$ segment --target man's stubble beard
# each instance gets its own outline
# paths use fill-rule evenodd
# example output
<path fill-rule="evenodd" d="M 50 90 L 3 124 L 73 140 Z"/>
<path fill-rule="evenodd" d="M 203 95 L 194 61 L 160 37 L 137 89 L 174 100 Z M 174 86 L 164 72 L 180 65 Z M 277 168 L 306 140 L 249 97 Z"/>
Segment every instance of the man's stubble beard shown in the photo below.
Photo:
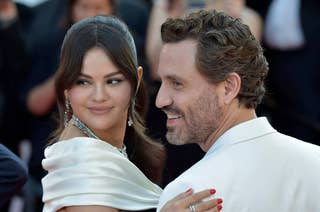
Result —
<path fill-rule="evenodd" d="M 184 113 L 176 107 L 176 111 L 183 115 L 184 123 L 180 128 L 168 128 L 167 132 L 166 137 L 169 143 L 176 145 L 180 145 L 194 143 L 199 144 L 205 142 L 211 134 L 215 132 L 218 128 L 223 116 L 222 112 L 222 108 L 219 104 L 218 98 L 216 94 L 212 94 L 204 96 L 204 95 L 198 97 L 198 99 L 191 106 L 187 108 L 187 112 Z"/>

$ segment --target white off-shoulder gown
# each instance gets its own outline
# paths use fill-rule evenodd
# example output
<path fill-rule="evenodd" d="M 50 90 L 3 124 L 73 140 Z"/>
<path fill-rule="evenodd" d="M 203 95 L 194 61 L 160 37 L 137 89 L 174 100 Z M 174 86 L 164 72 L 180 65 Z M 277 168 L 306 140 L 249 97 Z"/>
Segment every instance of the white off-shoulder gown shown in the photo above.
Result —
<path fill-rule="evenodd" d="M 92 138 L 82 137 L 77 137 L 67 140 L 60 141 L 46 148 L 44 153 L 45 157 L 42 162 L 42 166 L 48 173 L 42 180 L 44 205 L 43 212 L 54 212 L 66 206 L 94 205 L 107 206 L 123 210 L 144 210 L 157 207 L 158 202 L 162 189 L 157 185 L 153 183 L 131 162 L 114 147 L 106 142 Z"/>

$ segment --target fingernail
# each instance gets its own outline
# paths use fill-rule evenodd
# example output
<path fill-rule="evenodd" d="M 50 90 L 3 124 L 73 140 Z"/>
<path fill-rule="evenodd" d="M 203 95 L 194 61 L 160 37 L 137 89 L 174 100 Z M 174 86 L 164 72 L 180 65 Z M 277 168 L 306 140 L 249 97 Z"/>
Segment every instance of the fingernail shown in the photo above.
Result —
<path fill-rule="evenodd" d="M 218 199 L 218 204 L 220 204 L 224 201 L 222 199 Z"/>
<path fill-rule="evenodd" d="M 210 194 L 215 194 L 216 192 L 216 190 L 214 189 L 210 189 Z"/>
<path fill-rule="evenodd" d="M 223 208 L 222 207 L 221 205 L 218 205 L 217 208 L 219 211 Z"/>
<path fill-rule="evenodd" d="M 192 192 L 192 188 L 188 189 L 185 193 L 191 193 Z"/>

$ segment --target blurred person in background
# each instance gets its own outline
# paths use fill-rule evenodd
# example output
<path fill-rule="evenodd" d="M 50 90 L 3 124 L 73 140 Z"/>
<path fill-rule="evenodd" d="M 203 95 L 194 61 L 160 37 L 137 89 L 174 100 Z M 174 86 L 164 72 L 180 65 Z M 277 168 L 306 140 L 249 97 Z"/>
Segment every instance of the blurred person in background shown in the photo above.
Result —
<path fill-rule="evenodd" d="M 26 118 L 23 108 L 19 103 L 19 99 L 18 98 L 22 83 L 30 66 L 30 62 L 25 47 L 23 39 L 24 34 L 24 30 L 29 24 L 32 17 L 30 12 L 31 8 L 26 7 L 22 5 L 16 5 L 10 1 L 1 0 L 0 3 L 0 72 L 1 76 L 0 81 L 0 139 L 4 139 L 4 144 L 12 151 L 17 154 L 18 152 L 19 141 L 25 137 L 24 125 Z M 19 17 L 17 16 L 18 10 L 20 13 Z"/>
<path fill-rule="evenodd" d="M 308 142 L 320 145 L 320 86 L 319 82 L 320 76 L 320 62 L 318 58 L 320 50 L 320 2 L 316 0 L 274 0 L 260 1 L 248 0 L 248 4 L 263 16 L 265 24 L 263 36 L 263 44 L 266 49 L 266 53 L 270 66 L 270 72 L 267 81 L 267 86 L 269 90 L 266 96 L 264 103 L 260 109 L 260 113 L 265 113 L 271 117 L 271 122 L 275 128 L 281 132 L 298 138 Z"/>
<path fill-rule="evenodd" d="M 151 76 L 153 80 L 157 80 L 158 78 L 155 72 L 157 68 L 159 57 L 159 53 L 162 46 L 162 43 L 160 35 L 160 25 L 168 18 L 173 18 L 185 15 L 189 12 L 198 9 L 215 9 L 224 11 L 233 17 L 241 19 L 243 23 L 248 25 L 257 39 L 260 40 L 261 36 L 262 22 L 260 15 L 250 8 L 246 6 L 246 1 L 244 0 L 201 0 L 188 0 L 155 0 L 151 13 L 150 18 L 147 34 L 146 52 L 149 63 L 152 71 Z"/>
<path fill-rule="evenodd" d="M 254 10 L 246 5 L 246 0 L 206 0 L 206 4 L 205 9 L 214 9 L 225 12 L 231 16 L 235 18 L 239 18 L 244 24 L 248 25 L 252 33 L 255 37 L 257 40 L 261 40 L 263 23 L 262 24 L 262 19 L 258 13 Z"/>
<path fill-rule="evenodd" d="M 23 157 L 22 140 L 28 137 L 27 135 L 28 131 L 27 116 L 26 110 L 20 103 L 19 95 L 22 89 L 22 85 L 29 71 L 31 63 L 27 51 L 26 37 L 28 29 L 32 22 L 34 15 L 34 9 L 20 4 L 16 4 L 10 0 L 2 0 L 0 3 L 0 75 L 1 73 L 0 82 L 0 138 L 5 146 L 7 147 L 18 156 Z M 0 211 L 7 211 L 11 202 L 6 200 L 6 204 L 0 206 Z M 8 171 L 8 175 L 13 167 L 9 167 L 11 170 L 4 169 L 2 173 Z M 17 195 L 20 200 L 24 192 L 22 192 Z M 11 195 L 3 199 L 7 200 Z"/>
<path fill-rule="evenodd" d="M 0 142 L 0 209 L 14 194 L 19 193 L 26 181 L 27 181 L 28 173 L 26 165 L 21 159 L 8 149 L 2 144 Z"/>

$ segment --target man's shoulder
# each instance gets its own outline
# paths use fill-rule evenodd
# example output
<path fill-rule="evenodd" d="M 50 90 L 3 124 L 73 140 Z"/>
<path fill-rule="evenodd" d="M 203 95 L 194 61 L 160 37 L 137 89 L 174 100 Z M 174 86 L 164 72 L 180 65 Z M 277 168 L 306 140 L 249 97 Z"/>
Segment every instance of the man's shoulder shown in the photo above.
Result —
<path fill-rule="evenodd" d="M 290 150 L 294 150 L 302 153 L 311 151 L 312 152 L 316 152 L 320 153 L 320 146 L 292 137 L 288 135 L 283 134 L 279 132 L 275 134 L 274 141 L 277 144 L 282 145 L 286 145 L 289 149 Z"/>
<path fill-rule="evenodd" d="M 186 191 L 190 188 L 192 188 L 194 184 L 192 181 L 190 182 L 187 181 L 183 175 L 180 175 L 180 176 L 168 184 L 164 189 L 160 197 L 157 209 L 157 212 L 160 211 L 160 210 L 165 204 L 176 196 L 184 191 Z"/>
<path fill-rule="evenodd" d="M 186 191 L 191 188 L 196 192 L 207 188 L 207 187 L 203 185 L 207 184 L 203 181 L 203 175 L 204 175 L 209 172 L 209 171 L 206 164 L 210 163 L 214 163 L 212 159 L 208 160 L 204 158 L 195 164 L 184 172 L 174 180 L 167 185 L 164 189 L 161 195 L 159 202 L 158 209 L 160 210 L 164 205 L 166 203 L 182 192 Z M 210 171 L 211 175 L 215 175 L 215 172 L 211 172 Z"/>

